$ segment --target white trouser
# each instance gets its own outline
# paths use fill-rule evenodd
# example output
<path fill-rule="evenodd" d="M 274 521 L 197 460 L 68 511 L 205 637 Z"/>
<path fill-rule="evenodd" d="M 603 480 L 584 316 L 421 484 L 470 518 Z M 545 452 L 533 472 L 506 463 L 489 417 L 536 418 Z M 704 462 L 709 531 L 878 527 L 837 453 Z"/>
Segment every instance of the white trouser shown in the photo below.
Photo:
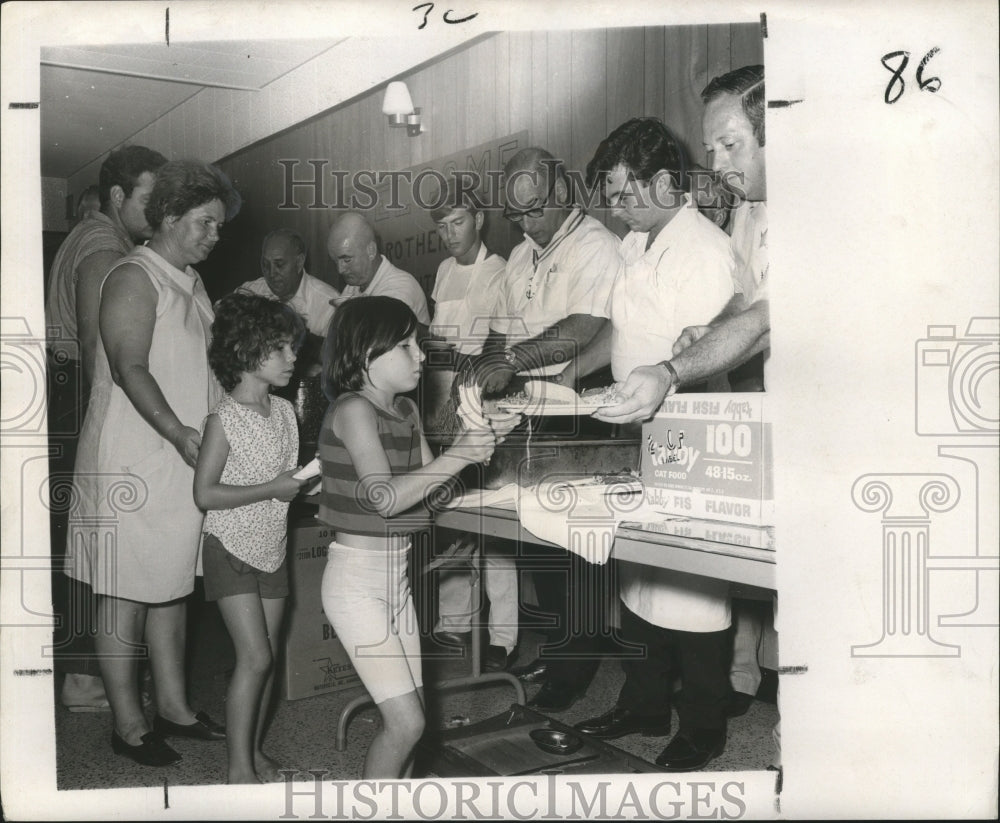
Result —
<path fill-rule="evenodd" d="M 514 557 L 503 553 L 502 548 L 485 540 L 478 551 L 483 552 L 482 565 L 482 585 L 490 604 L 488 623 L 490 645 L 502 646 L 509 654 L 516 648 L 518 632 L 518 583 Z M 462 569 L 442 572 L 439 584 L 439 620 L 434 630 L 462 633 L 471 631 L 472 615 L 479 613 L 479 604 L 472 602 L 472 572 Z"/>

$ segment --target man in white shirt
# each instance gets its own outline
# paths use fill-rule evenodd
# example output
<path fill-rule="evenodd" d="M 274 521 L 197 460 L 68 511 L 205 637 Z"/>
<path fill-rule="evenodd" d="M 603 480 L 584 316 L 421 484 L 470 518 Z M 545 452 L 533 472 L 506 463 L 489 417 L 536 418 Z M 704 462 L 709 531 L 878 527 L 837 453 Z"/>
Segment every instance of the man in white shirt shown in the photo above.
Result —
<path fill-rule="evenodd" d="M 438 267 L 432 294 L 433 306 L 431 334 L 444 340 L 454 351 L 448 361 L 456 366 L 458 360 L 480 354 L 489 333 L 490 323 L 495 314 L 505 270 L 505 260 L 486 248 L 481 235 L 485 218 L 473 197 L 450 186 L 442 194 L 440 206 L 428 212 L 449 255 Z M 500 543 L 484 535 L 466 535 L 478 544 L 483 557 L 483 582 L 489 602 L 489 643 L 483 664 L 485 671 L 500 671 L 506 668 L 516 647 L 518 631 L 518 587 L 515 565 Z M 470 574 L 461 572 L 450 572 L 441 576 L 439 588 L 439 618 L 434 635 L 442 643 L 465 646 L 470 640 L 473 614 L 478 614 L 480 604 L 472 602 Z M 440 393 L 449 395 L 457 368 L 449 368 L 440 373 L 425 372 L 425 382 L 433 380 Z M 444 408 L 454 419 L 454 407 L 449 404 Z"/>
<path fill-rule="evenodd" d="M 327 248 L 330 257 L 336 263 L 339 273 L 346 283 L 341 295 L 341 301 L 364 295 L 395 297 L 410 306 L 420 323 L 425 326 L 429 325 L 430 319 L 425 295 L 417 280 L 410 274 L 394 266 L 379 252 L 374 230 L 366 218 L 358 212 L 345 212 L 333 225 L 328 237 Z"/>
<path fill-rule="evenodd" d="M 598 221 L 572 204 L 570 187 L 561 163 L 547 150 L 535 147 L 521 150 L 504 167 L 505 217 L 523 230 L 525 240 L 513 249 L 506 267 L 501 299 L 484 352 L 474 363 L 476 376 L 486 395 L 504 393 L 515 374 L 526 372 L 557 374 L 607 322 L 607 298 L 619 266 L 619 239 Z M 604 567 L 593 566 L 574 553 L 540 547 L 531 566 L 540 610 L 554 618 L 554 625 L 539 658 L 511 671 L 529 682 L 545 682 L 530 704 L 546 711 L 564 711 L 584 694 L 600 663 L 600 645 L 608 627 L 584 630 L 602 610 L 608 584 Z"/>
<path fill-rule="evenodd" d="M 740 365 L 754 355 L 769 348 L 769 320 L 764 115 L 765 103 L 763 66 L 747 66 L 715 78 L 701 93 L 706 106 L 703 118 L 703 141 L 713 160 L 713 169 L 730 182 L 742 201 L 731 217 L 731 241 L 738 264 L 736 292 L 727 307 L 709 324 L 686 327 L 674 346 L 673 356 L 653 365 L 640 365 L 629 374 L 620 393 L 624 399 L 620 404 L 603 409 L 594 417 L 616 424 L 651 418 L 666 397 L 682 385 L 690 385 Z"/>
<path fill-rule="evenodd" d="M 272 231 L 264 238 L 261 255 L 261 269 L 263 276 L 240 286 L 239 291 L 260 295 L 286 304 L 302 317 L 309 332 L 324 339 L 335 309 L 332 302 L 341 296 L 335 288 L 305 271 L 306 246 L 302 236 L 292 230 L 283 228 Z"/>
<path fill-rule="evenodd" d="M 556 373 L 605 325 L 607 301 L 618 266 L 618 238 L 594 218 L 572 205 L 569 185 L 560 162 L 542 148 L 527 148 L 517 153 L 504 167 L 504 185 L 507 203 L 504 215 L 522 229 L 525 240 L 513 249 L 506 267 L 501 304 L 492 326 L 498 351 L 486 354 L 475 366 L 485 394 L 503 393 L 516 373 L 530 371 Z"/>
<path fill-rule="evenodd" d="M 713 79 L 704 89 L 703 142 L 713 160 L 712 169 L 725 179 L 741 200 L 730 219 L 730 241 L 737 261 L 736 292 L 726 308 L 708 324 L 685 328 L 673 347 L 672 356 L 652 365 L 641 365 L 632 370 L 621 389 L 622 403 L 601 410 L 594 417 L 614 424 L 648 419 L 678 387 L 693 384 L 742 365 L 760 353 L 766 363 L 770 329 L 768 283 L 765 139 L 765 90 L 763 65 L 745 66 Z M 746 711 L 762 679 L 756 655 L 762 638 L 762 625 L 752 612 L 737 609 L 731 679 L 736 698 L 728 713 L 732 716 Z M 764 388 L 762 373 L 758 388 Z"/>
<path fill-rule="evenodd" d="M 611 330 L 604 330 L 576 358 L 577 377 L 611 361 L 614 379 L 623 380 L 635 367 L 655 357 L 669 357 L 674 341 L 686 326 L 710 321 L 728 302 L 734 290 L 735 261 L 726 234 L 698 211 L 687 192 L 688 180 L 680 147 L 661 121 L 652 118 L 636 118 L 622 124 L 602 142 L 588 168 L 588 185 L 602 182 L 613 213 L 632 229 L 622 242 L 622 266 L 610 297 Z M 596 737 L 613 738 L 638 731 L 648 735 L 666 735 L 670 729 L 670 703 L 677 705 L 680 731 L 655 761 L 667 771 L 697 771 L 722 751 L 725 741 L 730 613 L 728 582 L 620 562 L 619 567 L 622 639 L 646 647 L 644 657 L 622 659 L 626 679 L 614 709 L 576 725 L 578 729 Z M 685 688 L 672 697 L 672 686 L 679 672 Z"/>

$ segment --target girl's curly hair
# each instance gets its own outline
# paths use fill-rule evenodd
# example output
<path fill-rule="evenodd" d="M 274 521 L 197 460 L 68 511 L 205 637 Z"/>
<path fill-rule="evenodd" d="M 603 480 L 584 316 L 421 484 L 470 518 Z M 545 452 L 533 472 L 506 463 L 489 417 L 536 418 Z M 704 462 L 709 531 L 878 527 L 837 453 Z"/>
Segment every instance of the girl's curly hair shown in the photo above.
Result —
<path fill-rule="evenodd" d="M 296 349 L 304 339 L 305 325 L 300 316 L 293 310 L 280 302 L 256 295 L 234 292 L 222 298 L 215 304 L 215 317 L 212 327 L 212 340 L 209 350 L 209 364 L 226 392 L 232 391 L 238 384 L 243 373 L 256 370 L 269 355 L 290 339 Z"/>

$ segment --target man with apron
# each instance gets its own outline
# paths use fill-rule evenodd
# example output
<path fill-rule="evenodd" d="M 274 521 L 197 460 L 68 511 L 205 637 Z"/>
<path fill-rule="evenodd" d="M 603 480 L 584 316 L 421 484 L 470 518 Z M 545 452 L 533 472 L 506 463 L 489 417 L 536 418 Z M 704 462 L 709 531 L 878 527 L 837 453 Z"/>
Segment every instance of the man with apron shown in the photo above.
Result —
<path fill-rule="evenodd" d="M 441 205 L 430 211 L 443 245 L 450 255 L 439 265 L 432 294 L 431 336 L 443 340 L 452 350 L 446 360 L 457 367 L 459 361 L 479 355 L 489 334 L 490 323 L 495 314 L 505 269 L 505 260 L 487 249 L 481 237 L 485 216 L 472 196 L 452 185 L 444 193 Z M 489 644 L 484 661 L 485 671 L 500 671 L 506 668 L 516 647 L 518 628 L 518 590 L 513 558 L 503 553 L 501 544 L 481 536 L 465 535 L 463 539 L 476 543 L 482 540 L 484 586 L 490 602 L 489 621 Z M 435 639 L 448 645 L 466 645 L 471 641 L 472 615 L 478 612 L 479 603 L 472 603 L 470 574 L 462 572 L 448 572 L 441 576 L 439 591 L 439 619 L 435 629 Z M 425 398 L 425 424 L 429 430 L 437 429 L 447 434 L 454 421 L 444 421 L 442 414 L 447 411 L 454 419 L 454 405 L 448 403 L 457 368 L 427 370 L 425 377 L 431 398 Z"/>

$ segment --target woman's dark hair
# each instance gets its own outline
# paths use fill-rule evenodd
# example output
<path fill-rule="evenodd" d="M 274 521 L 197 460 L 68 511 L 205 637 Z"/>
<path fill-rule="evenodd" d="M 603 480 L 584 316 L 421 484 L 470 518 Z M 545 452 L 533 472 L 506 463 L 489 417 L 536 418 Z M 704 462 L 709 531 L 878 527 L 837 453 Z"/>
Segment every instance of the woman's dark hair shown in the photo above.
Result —
<path fill-rule="evenodd" d="M 324 393 L 331 401 L 342 392 L 359 390 L 363 387 L 366 373 L 371 361 L 388 352 L 417 329 L 418 321 L 411 308 L 398 299 L 384 296 L 363 296 L 348 300 L 336 310 L 324 343 L 322 381 Z"/>
<path fill-rule="evenodd" d="M 215 318 L 211 328 L 212 338 L 208 355 L 211 368 L 226 391 L 231 391 L 239 384 L 242 373 L 256 370 L 270 354 L 290 340 L 296 349 L 304 337 L 305 324 L 295 311 L 280 302 L 256 295 L 234 292 L 220 299 L 215 306 Z"/>
<path fill-rule="evenodd" d="M 239 210 L 240 197 L 225 175 L 215 167 L 204 163 L 180 160 L 166 163 L 157 172 L 156 182 L 144 211 L 148 223 L 155 231 L 167 216 L 180 217 L 190 210 L 217 199 L 224 205 L 227 220 L 231 220 Z"/>

